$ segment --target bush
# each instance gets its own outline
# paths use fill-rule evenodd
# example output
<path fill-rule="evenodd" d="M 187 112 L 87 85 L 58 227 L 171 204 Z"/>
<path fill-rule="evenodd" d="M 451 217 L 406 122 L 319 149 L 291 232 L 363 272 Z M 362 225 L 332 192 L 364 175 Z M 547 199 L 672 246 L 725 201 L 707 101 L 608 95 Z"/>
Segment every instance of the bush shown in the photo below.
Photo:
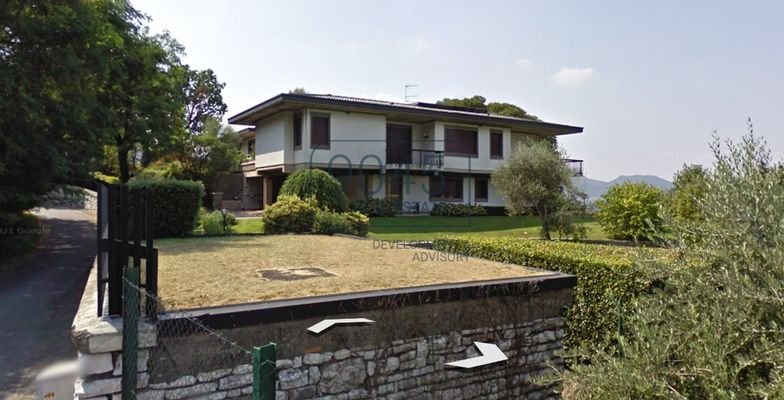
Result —
<path fill-rule="evenodd" d="M 386 198 L 380 199 L 372 198 L 370 199 L 362 199 L 353 201 L 350 205 L 350 209 L 353 211 L 357 211 L 370 217 L 383 217 L 394 216 L 397 212 L 395 201 L 390 198 Z"/>
<path fill-rule="evenodd" d="M 624 304 L 650 287 L 651 279 L 634 265 L 635 256 L 643 250 L 638 248 L 536 240 L 522 240 L 515 238 L 479 238 L 447 237 L 434 239 L 433 249 L 507 263 L 511 263 L 577 275 L 578 282 L 574 292 L 574 303 L 566 313 L 567 336 L 566 346 L 577 346 L 586 342 L 605 346 L 611 341 L 617 322 L 617 305 L 619 301 Z M 654 256 L 670 258 L 670 252 L 662 249 L 645 249 Z"/>
<path fill-rule="evenodd" d="M 328 210 L 339 212 L 348 211 L 348 199 L 342 189 L 340 182 L 334 177 L 325 171 L 317 169 L 307 169 L 297 171 L 288 176 L 280 190 L 279 195 L 294 195 L 302 199 L 316 198 L 315 199 L 319 207 Z"/>
<path fill-rule="evenodd" d="M 160 180 L 153 180 L 135 179 L 129 182 L 129 188 L 131 192 L 138 190 L 149 190 L 153 196 L 153 209 L 154 235 L 159 238 L 166 237 L 181 237 L 187 235 L 195 228 L 202 198 L 204 194 L 204 188 L 201 182 L 168 179 Z"/>
<path fill-rule="evenodd" d="M 304 200 L 295 195 L 280 195 L 275 203 L 265 206 L 262 217 L 265 229 L 265 233 L 270 234 L 295 233 L 301 233 L 310 232 L 313 227 L 317 212 L 319 209 L 316 201 L 312 199 Z"/>
<path fill-rule="evenodd" d="M 233 214 L 225 210 L 215 211 L 209 213 L 205 213 L 200 216 L 200 224 L 205 235 L 225 235 L 231 233 L 231 227 L 237 224 L 237 221 Z"/>
<path fill-rule="evenodd" d="M 613 239 L 653 240 L 660 235 L 663 225 L 663 220 L 660 215 L 660 209 L 664 199 L 664 191 L 645 183 L 626 182 L 622 184 L 611 186 L 608 190 L 597 202 L 598 211 L 597 218 L 604 231 Z"/>
<path fill-rule="evenodd" d="M 369 218 L 363 214 L 354 211 L 343 213 L 337 213 L 323 210 L 319 210 L 314 221 L 313 231 L 316 233 L 332 235 L 336 233 L 353 235 L 363 237 L 367 236 L 369 223 Z"/>
<path fill-rule="evenodd" d="M 471 205 L 460 203 L 454 203 L 443 202 L 439 203 L 434 203 L 433 207 L 431 211 L 431 215 L 436 216 L 482 216 L 487 214 L 487 212 L 483 206 L 476 204 Z"/>
<path fill-rule="evenodd" d="M 700 218 L 695 221 L 685 220 L 676 221 L 675 232 L 683 228 L 701 240 L 676 242 L 687 259 L 699 262 L 698 266 L 674 262 L 666 266 L 667 285 L 649 296 L 640 296 L 632 310 L 624 319 L 624 336 L 613 355 L 601 349 L 581 349 L 579 354 L 593 362 L 573 365 L 564 387 L 569 388 L 569 399 L 784 399 L 784 314 L 782 310 L 784 287 L 784 206 L 784 165 L 773 160 L 763 141 L 749 134 L 739 142 L 713 143 L 715 162 L 705 175 L 705 191 L 699 202 Z"/>

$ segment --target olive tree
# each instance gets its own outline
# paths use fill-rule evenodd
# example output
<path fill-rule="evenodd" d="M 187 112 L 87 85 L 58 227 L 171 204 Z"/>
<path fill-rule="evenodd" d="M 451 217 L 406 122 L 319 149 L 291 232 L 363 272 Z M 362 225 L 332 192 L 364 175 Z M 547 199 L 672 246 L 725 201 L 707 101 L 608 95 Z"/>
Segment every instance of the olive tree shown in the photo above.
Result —
<path fill-rule="evenodd" d="M 541 236 L 550 241 L 554 223 L 573 225 L 573 218 L 568 218 L 569 210 L 573 208 L 578 193 L 573 184 L 573 172 L 564 162 L 565 154 L 561 148 L 554 148 L 549 141 L 529 139 L 520 144 L 512 153 L 507 161 L 494 171 L 491 177 L 491 183 L 506 199 L 508 212 L 512 215 L 533 214 L 537 215 L 541 222 Z"/>
<path fill-rule="evenodd" d="M 615 352 L 607 352 L 603 349 L 573 349 L 573 355 L 591 363 L 574 363 L 564 386 L 570 399 L 672 398 L 677 399 L 765 399 L 784 398 L 784 293 L 784 197 L 784 170 L 781 163 L 773 161 L 764 141 L 753 135 L 746 135 L 740 143 L 714 141 L 712 147 L 716 160 L 704 178 L 704 192 L 700 200 L 700 219 L 676 221 L 676 228 L 684 228 L 698 235 L 700 240 L 675 241 L 676 261 L 650 269 L 652 274 L 659 274 L 660 283 L 650 295 L 637 298 L 630 314 L 623 316 L 623 327 Z"/>

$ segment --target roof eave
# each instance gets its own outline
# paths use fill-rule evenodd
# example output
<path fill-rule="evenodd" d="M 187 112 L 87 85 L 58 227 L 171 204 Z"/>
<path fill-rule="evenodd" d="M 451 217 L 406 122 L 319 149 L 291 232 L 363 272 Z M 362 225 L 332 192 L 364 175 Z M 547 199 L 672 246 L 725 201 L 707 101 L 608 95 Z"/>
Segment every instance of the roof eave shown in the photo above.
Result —
<path fill-rule="evenodd" d="M 522 128 L 543 128 L 554 131 L 554 135 L 574 134 L 583 132 L 583 128 L 581 127 L 531 120 L 513 119 L 490 115 L 467 115 L 455 113 L 451 113 L 435 110 L 416 109 L 398 105 L 394 103 L 384 104 L 362 103 L 351 103 L 341 100 L 322 98 L 305 95 L 282 93 L 237 114 L 229 118 L 229 124 L 254 125 L 255 121 L 252 116 L 270 107 L 284 103 L 291 103 L 307 105 L 324 105 L 345 106 L 382 111 L 393 111 L 444 119 L 468 122 L 484 121 L 507 125 L 513 125 Z"/>

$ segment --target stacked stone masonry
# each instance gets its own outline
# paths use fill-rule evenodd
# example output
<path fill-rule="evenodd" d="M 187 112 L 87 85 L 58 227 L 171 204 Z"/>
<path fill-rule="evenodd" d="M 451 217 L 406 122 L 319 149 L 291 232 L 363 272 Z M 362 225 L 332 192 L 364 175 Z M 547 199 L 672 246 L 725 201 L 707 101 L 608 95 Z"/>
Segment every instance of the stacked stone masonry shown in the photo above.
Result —
<path fill-rule="evenodd" d="M 418 327 L 403 326 L 408 308 L 399 311 L 383 310 L 374 315 L 363 313 L 379 320 L 377 325 L 359 329 L 335 330 L 315 339 L 290 326 L 304 326 L 317 319 L 289 321 L 226 329 L 225 333 L 232 334 L 247 347 L 273 341 L 278 341 L 276 400 L 322 399 L 337 400 L 360 399 L 418 400 L 431 399 L 556 399 L 558 387 L 531 380 L 564 365 L 558 353 L 565 335 L 564 321 L 557 310 L 571 300 L 570 289 L 523 302 L 504 300 L 489 300 L 440 303 L 420 306 L 420 313 L 432 312 L 443 317 L 438 321 L 429 316 L 413 323 Z M 139 334 L 140 348 L 137 365 L 137 399 L 250 399 L 252 392 L 252 368 L 250 364 L 225 365 L 211 370 L 197 362 L 190 366 L 189 373 L 168 381 L 156 381 L 156 369 L 151 352 L 171 338 L 158 337 L 155 325 L 141 322 Z M 83 369 L 75 388 L 75 399 L 119 399 L 121 388 L 121 320 L 117 318 L 95 318 L 89 286 L 74 324 L 73 335 Z M 446 363 L 478 356 L 475 341 L 492 343 L 498 346 L 509 360 L 473 369 L 450 368 Z M 199 346 L 197 339 L 185 336 L 173 338 L 179 346 Z M 494 306 L 507 323 L 493 324 L 500 317 L 487 312 L 476 312 Z M 403 333 L 425 333 L 407 337 Z M 379 332 L 377 337 L 367 332 Z M 391 321 L 380 321 L 384 316 Z M 176 346 L 166 351 L 176 351 Z"/>

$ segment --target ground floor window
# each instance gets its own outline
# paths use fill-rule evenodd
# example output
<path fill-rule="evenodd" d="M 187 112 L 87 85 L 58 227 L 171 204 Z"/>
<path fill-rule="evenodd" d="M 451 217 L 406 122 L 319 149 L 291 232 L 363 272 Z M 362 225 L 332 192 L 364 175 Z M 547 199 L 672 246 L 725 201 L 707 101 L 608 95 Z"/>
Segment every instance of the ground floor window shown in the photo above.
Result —
<path fill-rule="evenodd" d="M 488 178 L 475 178 L 475 202 L 488 202 Z"/>
<path fill-rule="evenodd" d="M 429 182 L 429 192 L 431 201 L 463 201 L 463 177 L 439 175 L 437 176 L 431 176 Z"/>

